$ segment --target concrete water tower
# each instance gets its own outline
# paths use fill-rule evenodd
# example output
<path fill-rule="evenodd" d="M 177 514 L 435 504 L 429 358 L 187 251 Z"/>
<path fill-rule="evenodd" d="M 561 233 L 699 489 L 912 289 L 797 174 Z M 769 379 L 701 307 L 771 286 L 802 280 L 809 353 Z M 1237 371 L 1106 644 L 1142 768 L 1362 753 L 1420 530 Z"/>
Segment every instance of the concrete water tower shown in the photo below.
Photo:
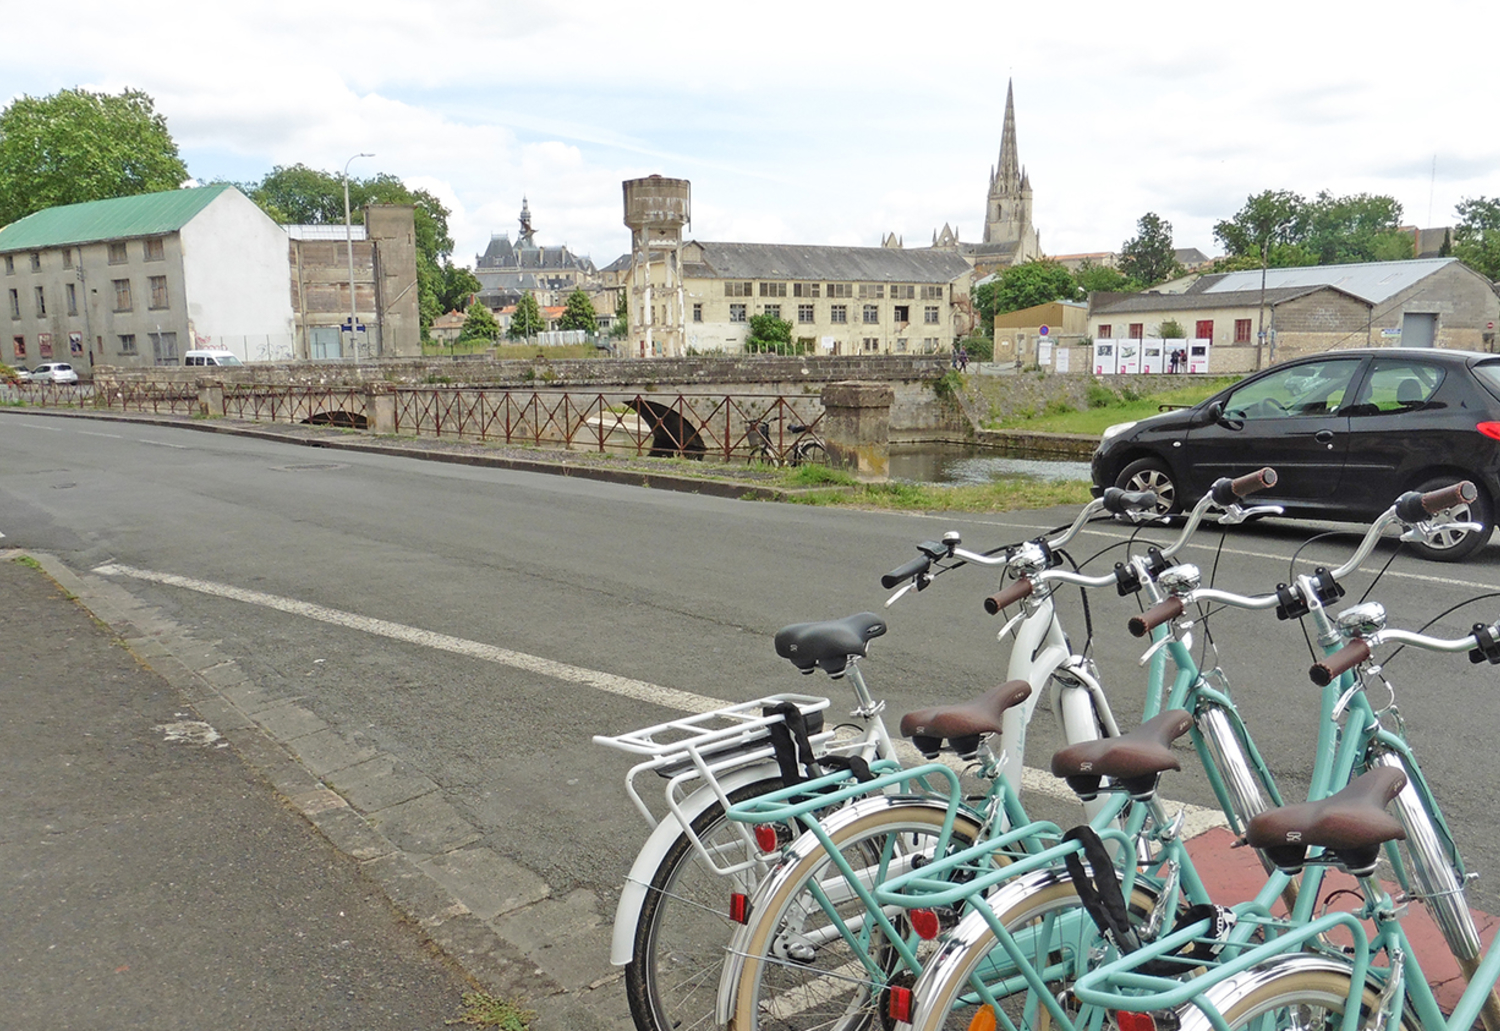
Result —
<path fill-rule="evenodd" d="M 629 348 L 633 357 L 684 356 L 686 324 L 682 270 L 683 227 L 691 224 L 690 181 L 653 176 L 623 182 L 624 222 L 632 230 L 631 263 L 628 299 Z"/>

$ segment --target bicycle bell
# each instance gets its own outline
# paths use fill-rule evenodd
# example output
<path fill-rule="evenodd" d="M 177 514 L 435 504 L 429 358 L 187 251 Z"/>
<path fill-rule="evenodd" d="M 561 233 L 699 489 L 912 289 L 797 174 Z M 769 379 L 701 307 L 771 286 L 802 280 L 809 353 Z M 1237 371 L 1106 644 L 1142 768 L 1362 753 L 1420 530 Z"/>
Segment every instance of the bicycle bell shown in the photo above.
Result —
<path fill-rule="evenodd" d="M 1340 612 L 1336 618 L 1337 625 L 1344 636 L 1357 637 L 1366 637 L 1374 635 L 1386 627 L 1386 611 L 1381 604 L 1374 602 L 1365 602 Z"/>
<path fill-rule="evenodd" d="M 1169 593 L 1174 594 L 1187 593 L 1197 589 L 1201 583 L 1201 574 L 1199 569 L 1196 565 L 1184 563 L 1164 570 L 1158 577 L 1158 584 Z"/>

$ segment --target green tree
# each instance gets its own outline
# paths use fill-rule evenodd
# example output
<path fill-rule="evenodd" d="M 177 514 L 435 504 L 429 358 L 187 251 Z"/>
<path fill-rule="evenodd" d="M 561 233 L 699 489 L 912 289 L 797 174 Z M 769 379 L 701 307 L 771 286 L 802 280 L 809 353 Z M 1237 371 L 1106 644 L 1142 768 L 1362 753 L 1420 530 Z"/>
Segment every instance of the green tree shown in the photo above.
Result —
<path fill-rule="evenodd" d="M 1453 254 L 1470 267 L 1492 281 L 1500 280 L 1500 198 L 1466 198 L 1457 205 L 1458 225 L 1454 228 L 1452 248 Z"/>
<path fill-rule="evenodd" d="M 1304 237 L 1296 242 L 1316 254 L 1316 264 L 1340 264 L 1412 257 L 1411 238 L 1398 230 L 1402 221 L 1402 206 L 1392 196 L 1361 194 L 1338 197 L 1324 190 L 1307 206 L 1307 225 Z"/>
<path fill-rule="evenodd" d="M 566 330 L 582 330 L 591 334 L 598 329 L 597 313 L 589 296 L 582 288 L 575 288 L 566 298 L 564 311 L 559 321 L 559 328 Z"/>
<path fill-rule="evenodd" d="M 1148 287 L 1180 275 L 1183 269 L 1176 257 L 1171 224 L 1151 211 L 1138 220 L 1138 235 L 1125 241 L 1121 249 L 1120 271 L 1127 277 L 1138 281 Z"/>
<path fill-rule="evenodd" d="M 1297 244 L 1305 237 L 1311 220 L 1308 205 L 1301 195 L 1288 191 L 1266 191 L 1247 198 L 1246 203 L 1233 218 L 1215 224 L 1214 235 L 1225 247 L 1229 255 L 1237 257 L 1254 257 L 1262 268 L 1269 267 L 1273 246 Z"/>
<path fill-rule="evenodd" d="M 473 297 L 480 291 L 481 285 L 472 272 L 466 268 L 444 261 L 441 267 L 441 280 L 437 298 L 442 311 L 467 310 Z"/>
<path fill-rule="evenodd" d="M 749 334 L 745 342 L 745 351 L 755 353 L 771 353 L 785 355 L 798 353 L 799 349 L 792 341 L 792 324 L 774 315 L 768 314 L 762 314 L 749 317 Z"/>
<path fill-rule="evenodd" d="M 610 328 L 610 337 L 616 339 L 624 339 L 628 334 L 628 297 L 626 291 L 620 290 L 615 311 L 615 318 Z"/>
<path fill-rule="evenodd" d="M 546 328 L 540 307 L 534 295 L 528 290 L 522 296 L 518 302 L 508 330 L 508 336 L 513 339 L 522 339 L 529 338 L 541 332 Z"/>
<path fill-rule="evenodd" d="M 994 316 L 1058 300 L 1078 300 L 1078 289 L 1070 272 L 1056 261 L 1042 259 L 1008 267 L 997 279 L 973 291 L 975 309 L 979 319 L 978 332 L 992 336 Z"/>
<path fill-rule="evenodd" d="M 1169 318 L 1160 323 L 1156 328 L 1156 335 L 1162 339 L 1184 339 L 1187 335 L 1184 328 L 1177 320 Z"/>
<path fill-rule="evenodd" d="M 1141 289 L 1141 284 L 1127 276 L 1116 268 L 1095 264 L 1086 258 L 1072 275 L 1080 293 L 1085 296 L 1095 292 L 1134 292 Z"/>
<path fill-rule="evenodd" d="M 481 339 L 493 342 L 498 339 L 500 332 L 500 325 L 488 307 L 476 300 L 468 307 L 465 320 L 460 333 L 459 342 Z"/>
<path fill-rule="evenodd" d="M 47 207 L 178 189 L 189 176 L 163 116 L 155 113 L 152 98 L 140 90 L 127 89 L 117 96 L 70 88 L 46 97 L 20 96 L 0 113 L 0 227 Z"/>

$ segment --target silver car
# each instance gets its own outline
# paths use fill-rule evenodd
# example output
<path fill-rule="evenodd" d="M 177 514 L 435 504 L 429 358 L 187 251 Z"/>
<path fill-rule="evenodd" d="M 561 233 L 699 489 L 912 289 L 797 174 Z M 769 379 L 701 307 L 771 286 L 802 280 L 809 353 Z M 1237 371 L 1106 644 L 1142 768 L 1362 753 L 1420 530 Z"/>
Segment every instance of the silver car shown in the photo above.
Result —
<path fill-rule="evenodd" d="M 59 384 L 76 384 L 80 381 L 78 375 L 69 363 L 63 362 L 40 363 L 32 372 L 29 379 L 33 382 L 51 382 Z"/>

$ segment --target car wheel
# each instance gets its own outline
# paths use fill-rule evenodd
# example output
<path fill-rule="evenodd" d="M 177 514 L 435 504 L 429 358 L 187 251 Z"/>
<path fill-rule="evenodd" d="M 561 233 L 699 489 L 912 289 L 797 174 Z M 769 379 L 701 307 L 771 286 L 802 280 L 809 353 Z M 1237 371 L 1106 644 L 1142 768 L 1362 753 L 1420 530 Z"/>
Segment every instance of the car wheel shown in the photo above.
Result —
<path fill-rule="evenodd" d="M 1451 521 L 1478 523 L 1484 528 L 1478 532 L 1462 530 L 1441 531 L 1430 543 L 1414 542 L 1412 546 L 1418 554 L 1425 558 L 1438 561 L 1461 561 L 1489 542 L 1494 528 L 1493 503 L 1484 488 L 1477 485 L 1477 499 L 1470 505 L 1459 504 L 1447 510 L 1443 517 Z M 1415 489 L 1423 493 L 1448 487 L 1454 482 L 1454 476 L 1430 479 Z"/>
<path fill-rule="evenodd" d="M 1153 491 L 1158 497 L 1157 512 L 1161 514 L 1175 513 L 1181 510 L 1175 478 L 1171 471 L 1161 460 L 1154 458 L 1142 458 L 1128 464 L 1116 479 L 1115 486 L 1128 491 Z"/>

